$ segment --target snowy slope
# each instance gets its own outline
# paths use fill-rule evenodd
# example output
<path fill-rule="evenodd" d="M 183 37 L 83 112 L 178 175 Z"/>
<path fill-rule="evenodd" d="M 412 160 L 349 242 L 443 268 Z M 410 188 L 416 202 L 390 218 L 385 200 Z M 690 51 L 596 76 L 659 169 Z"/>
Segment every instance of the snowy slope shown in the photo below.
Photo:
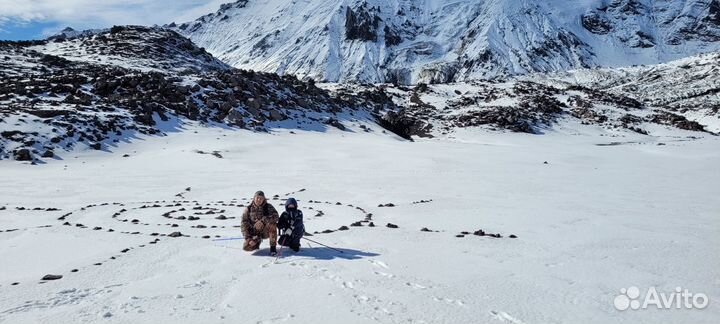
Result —
<path fill-rule="evenodd" d="M 225 5 L 218 11 L 188 23 L 167 25 L 191 39 L 225 62 L 236 67 L 298 76 L 331 82 L 356 82 L 439 83 L 538 72 L 560 71 L 589 67 L 615 67 L 639 64 L 655 64 L 696 54 L 720 49 L 720 0 L 651 1 L 647 0 L 580 1 L 560 0 L 547 1 L 507 0 L 412 1 L 408 0 L 325 0 L 319 1 L 241 0 Z"/>
<path fill-rule="evenodd" d="M 272 128 L 308 129 L 323 132 L 329 127 L 345 128 L 344 124 L 363 122 L 369 126 L 359 131 L 371 132 L 373 128 L 380 130 L 372 121 L 371 112 L 385 108 L 372 97 L 360 97 L 353 95 L 336 96 L 293 77 L 234 69 L 219 61 L 184 37 L 172 31 L 160 28 L 135 26 L 117 26 L 105 31 L 83 34 L 74 38 L 27 42 L 0 42 L 0 158 L 39 162 L 41 158 L 61 159 L 64 151 L 71 151 L 79 148 L 110 151 L 115 147 L 134 140 L 139 134 L 164 135 L 170 132 L 182 131 L 182 122 L 188 120 L 199 121 L 211 127 L 250 129 L 265 132 Z"/>
<path fill-rule="evenodd" d="M 277 132 L 270 134 L 223 130 L 190 123 L 183 126 L 187 131 L 163 137 L 148 137 L 117 149 L 126 159 L 98 152 L 80 152 L 64 161 L 31 167 L 10 161 L 0 161 L 0 173 L 7 185 L 0 187 L 0 323 L 488 323 L 715 323 L 720 316 L 720 295 L 716 283 L 720 249 L 717 189 L 720 142 L 714 137 L 694 141 L 688 138 L 631 136 L 612 138 L 592 134 L 577 136 L 553 132 L 545 136 L 468 131 L 457 135 L 456 140 L 404 141 L 361 132 Z M 237 237 L 241 206 L 257 189 L 264 189 L 276 207 L 287 196 L 298 197 L 310 233 L 347 227 L 351 229 L 308 237 L 346 251 L 342 255 L 305 240 L 300 254 L 284 252 L 278 263 L 268 256 L 267 241 L 256 255 L 243 252 L 239 241 L 213 241 L 204 237 Z M 678 286 L 710 297 L 708 309 L 617 311 L 612 300 L 629 285 L 671 293 Z M 350 227 L 370 214 L 375 226 Z M 501 234 L 502 238 L 472 235 L 476 230 Z M 218 151 L 224 158 L 198 154 L 196 150 Z M 40 280 L 46 274 L 63 275 L 59 281 Z M 603 147 L 616 140 L 625 144 Z M 175 231 L 187 236 L 167 237 Z M 220 213 L 231 219 L 216 220 Z M 392 202 L 396 207 L 377 207 Z M 400 228 L 386 228 L 388 222 Z"/>
<path fill-rule="evenodd" d="M 704 125 L 706 129 L 715 132 L 720 132 L 720 77 L 720 53 L 716 52 L 682 59 L 658 65 L 611 69 L 584 69 L 552 74 L 535 74 L 520 78 L 522 79 L 541 83 L 562 88 L 576 86 L 634 98 L 648 106 L 661 108 L 687 117 Z"/>

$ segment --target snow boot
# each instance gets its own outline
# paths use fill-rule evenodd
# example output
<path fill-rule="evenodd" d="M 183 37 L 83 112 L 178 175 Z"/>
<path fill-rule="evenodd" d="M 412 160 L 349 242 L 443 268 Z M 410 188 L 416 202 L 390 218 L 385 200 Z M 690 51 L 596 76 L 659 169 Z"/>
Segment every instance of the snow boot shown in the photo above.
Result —
<path fill-rule="evenodd" d="M 277 254 L 276 246 L 271 246 L 270 249 L 270 256 L 276 256 Z"/>
<path fill-rule="evenodd" d="M 292 244 L 291 246 L 290 244 L 290 249 L 291 249 L 295 252 L 299 252 L 300 248 L 300 245 L 298 244 Z"/>

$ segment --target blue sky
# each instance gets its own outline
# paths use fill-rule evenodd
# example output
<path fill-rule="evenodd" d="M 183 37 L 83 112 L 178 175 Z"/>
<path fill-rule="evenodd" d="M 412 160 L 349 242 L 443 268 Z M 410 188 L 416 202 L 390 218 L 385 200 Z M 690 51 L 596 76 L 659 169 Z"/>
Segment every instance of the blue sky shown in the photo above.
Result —
<path fill-rule="evenodd" d="M 165 24 L 171 22 L 183 22 L 193 20 L 200 16 L 217 10 L 222 3 L 230 2 L 234 0 L 175 0 L 171 1 L 151 0 L 0 0 L 0 40 L 22 40 L 46 38 L 68 26 L 78 30 L 110 27 L 114 25 L 137 24 L 142 25 Z"/>

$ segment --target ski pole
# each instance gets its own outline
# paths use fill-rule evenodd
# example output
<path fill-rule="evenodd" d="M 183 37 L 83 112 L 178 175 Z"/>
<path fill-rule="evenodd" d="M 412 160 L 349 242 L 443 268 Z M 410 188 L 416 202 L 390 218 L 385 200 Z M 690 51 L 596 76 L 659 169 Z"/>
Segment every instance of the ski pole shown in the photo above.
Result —
<path fill-rule="evenodd" d="M 327 248 L 341 253 L 344 253 L 344 251 L 334 248 L 319 242 L 303 237 L 302 239 L 304 239 L 308 241 L 312 242 Z"/>

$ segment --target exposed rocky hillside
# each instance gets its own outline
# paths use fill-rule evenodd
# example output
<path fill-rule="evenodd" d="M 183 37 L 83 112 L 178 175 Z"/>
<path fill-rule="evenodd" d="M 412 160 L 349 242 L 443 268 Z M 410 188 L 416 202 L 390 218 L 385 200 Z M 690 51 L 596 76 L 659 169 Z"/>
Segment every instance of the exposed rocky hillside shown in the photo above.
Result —
<path fill-rule="evenodd" d="M 0 46 L 0 158 L 34 161 L 41 157 L 50 158 L 65 150 L 70 150 L 78 146 L 104 150 L 142 134 L 158 135 L 177 130 L 183 120 L 197 121 L 209 125 L 220 124 L 266 132 L 267 127 L 286 127 L 302 129 L 320 129 L 324 127 L 344 127 L 340 120 L 371 118 L 367 111 L 385 109 L 368 99 L 347 95 L 343 97 L 334 96 L 310 83 L 300 81 L 294 77 L 240 70 L 229 68 L 175 32 L 156 28 L 127 26 L 71 39 L 55 39 L 37 42 L 2 42 Z"/>
<path fill-rule="evenodd" d="M 476 81 L 439 85 L 420 84 L 413 87 L 386 85 L 373 86 L 347 85 L 344 91 L 373 88 L 386 94 L 401 109 L 384 116 L 383 125 L 406 136 L 433 136 L 449 134 L 459 128 L 481 126 L 489 129 L 531 133 L 542 133 L 557 126 L 578 124 L 601 128 L 611 132 L 632 132 L 654 135 L 659 131 L 677 129 L 710 134 L 720 134 L 720 53 L 714 53 L 684 59 L 654 66 L 616 69 L 588 69 L 556 74 L 537 74 L 501 81 Z"/>

